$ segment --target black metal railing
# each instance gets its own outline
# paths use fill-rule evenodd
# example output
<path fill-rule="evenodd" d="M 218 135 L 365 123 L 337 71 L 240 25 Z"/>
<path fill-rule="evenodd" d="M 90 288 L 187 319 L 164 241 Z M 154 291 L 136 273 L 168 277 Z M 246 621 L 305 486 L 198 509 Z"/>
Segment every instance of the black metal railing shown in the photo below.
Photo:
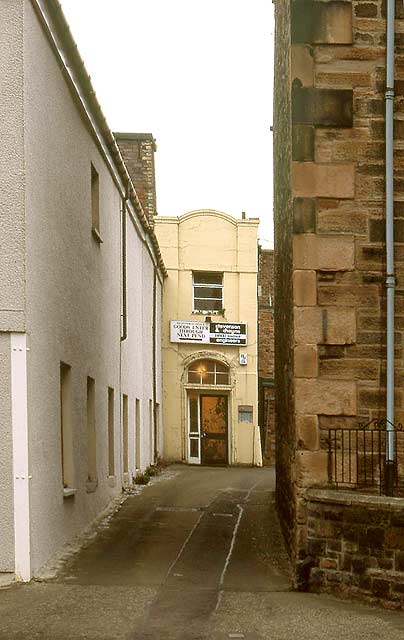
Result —
<path fill-rule="evenodd" d="M 404 495 L 404 432 L 402 424 L 392 425 L 385 419 L 375 419 L 365 424 L 359 424 L 357 428 L 347 428 L 329 429 L 327 441 L 328 447 L 328 479 L 331 486 L 337 489 L 348 489 L 365 490 L 369 492 L 378 492 L 382 495 Z"/>

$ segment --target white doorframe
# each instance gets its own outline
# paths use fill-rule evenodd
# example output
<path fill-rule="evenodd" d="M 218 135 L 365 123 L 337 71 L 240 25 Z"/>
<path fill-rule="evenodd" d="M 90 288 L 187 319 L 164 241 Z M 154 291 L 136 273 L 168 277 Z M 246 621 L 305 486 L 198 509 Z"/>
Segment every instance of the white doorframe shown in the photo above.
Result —
<path fill-rule="evenodd" d="M 27 376 L 27 336 L 23 333 L 11 333 L 11 378 L 13 453 L 14 518 L 15 554 L 15 575 L 17 580 L 25 582 L 31 580 L 30 520 L 30 507 L 29 484 L 31 477 L 29 473 L 28 409 Z"/>

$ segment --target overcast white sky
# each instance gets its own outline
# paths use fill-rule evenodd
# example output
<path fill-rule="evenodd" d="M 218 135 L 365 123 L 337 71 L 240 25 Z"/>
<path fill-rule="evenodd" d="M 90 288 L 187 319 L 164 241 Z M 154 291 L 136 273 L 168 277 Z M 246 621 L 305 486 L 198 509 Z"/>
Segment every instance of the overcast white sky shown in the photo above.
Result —
<path fill-rule="evenodd" d="M 114 131 L 152 132 L 156 138 L 157 206 L 160 215 L 179 215 L 193 209 L 209 208 L 224 211 L 239 218 L 244 210 L 249 217 L 260 217 L 260 236 L 266 246 L 272 246 L 272 132 L 273 6 L 271 0 L 114 0 L 61 0 L 62 6 L 87 68 L 110 127 Z"/>

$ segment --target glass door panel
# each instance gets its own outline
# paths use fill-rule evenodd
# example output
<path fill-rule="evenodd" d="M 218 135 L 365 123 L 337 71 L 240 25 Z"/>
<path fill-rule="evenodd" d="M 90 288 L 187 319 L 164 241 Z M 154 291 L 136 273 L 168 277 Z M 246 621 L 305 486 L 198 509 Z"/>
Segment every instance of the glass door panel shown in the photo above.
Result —
<path fill-rule="evenodd" d="M 202 450 L 202 462 L 205 464 L 228 464 L 228 400 L 227 396 L 210 396 L 200 395 L 200 414 Z"/>

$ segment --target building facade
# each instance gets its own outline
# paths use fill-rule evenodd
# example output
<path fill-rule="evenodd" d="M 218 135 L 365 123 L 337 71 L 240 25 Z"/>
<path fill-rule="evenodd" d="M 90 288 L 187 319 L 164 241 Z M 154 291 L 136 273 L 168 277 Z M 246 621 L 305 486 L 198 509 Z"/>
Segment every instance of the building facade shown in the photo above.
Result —
<path fill-rule="evenodd" d="M 161 365 L 161 327 L 162 287 L 165 271 L 157 241 L 115 141 L 107 125 L 59 4 L 45 0 L 11 0 L 1 3 L 0 66 L 1 106 L 0 203 L 1 229 L 0 275 L 0 419 L 2 438 L 0 449 L 0 572 L 14 573 L 18 580 L 29 580 L 92 522 L 121 492 L 123 485 L 131 483 L 134 475 L 156 461 L 162 446 L 161 412 L 162 394 Z"/>
<path fill-rule="evenodd" d="M 168 460 L 183 461 L 192 464 L 261 464 L 258 418 L 257 375 L 257 234 L 258 220 L 237 220 L 226 214 L 210 210 L 190 212 L 179 217 L 156 217 L 155 230 L 168 273 L 164 286 L 163 321 L 163 362 L 164 434 L 165 456 Z"/>
<path fill-rule="evenodd" d="M 286 539 L 302 580 L 326 589 L 339 588 L 403 603 L 399 593 L 403 580 L 398 539 L 402 531 L 397 515 L 386 515 L 392 504 L 375 495 L 357 500 L 352 490 L 370 481 L 372 460 L 370 447 L 377 440 L 382 461 L 373 479 L 385 492 L 389 455 L 383 429 L 403 421 L 403 249 L 401 232 L 403 204 L 402 157 L 404 53 L 402 43 L 404 9 L 402 2 L 328 0 L 278 0 L 276 6 L 275 98 L 274 146 L 275 172 L 275 278 L 277 453 L 277 499 Z M 394 201 L 394 265 L 386 264 L 386 218 L 392 210 Z M 390 375 L 390 392 L 386 347 L 389 322 L 395 321 L 394 337 L 390 332 L 395 385 Z M 351 490 L 346 500 L 311 489 L 339 486 Z M 396 288 L 395 312 L 387 312 L 386 288 Z M 354 437 L 362 438 L 352 459 Z M 396 406 L 389 418 L 388 395 Z M 404 507 L 396 497 L 398 511 Z M 387 59 L 392 64 L 386 75 Z M 365 494 L 375 491 L 367 485 Z M 392 55 L 387 56 L 386 41 Z M 379 524 L 376 537 L 373 525 Z"/>

